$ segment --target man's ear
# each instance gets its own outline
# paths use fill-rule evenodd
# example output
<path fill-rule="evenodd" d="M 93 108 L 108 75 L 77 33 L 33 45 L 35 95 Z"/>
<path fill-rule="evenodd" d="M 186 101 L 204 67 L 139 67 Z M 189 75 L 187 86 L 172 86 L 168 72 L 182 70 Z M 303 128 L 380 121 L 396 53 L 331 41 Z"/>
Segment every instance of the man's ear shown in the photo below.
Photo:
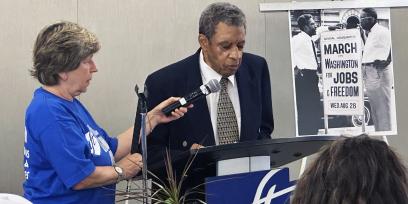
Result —
<path fill-rule="evenodd" d="M 373 18 L 372 19 L 372 24 L 373 26 L 379 21 L 377 19 Z"/>
<path fill-rule="evenodd" d="M 199 34 L 198 39 L 200 46 L 204 53 L 205 52 L 208 50 L 209 44 L 209 40 L 205 35 L 201 34 Z"/>

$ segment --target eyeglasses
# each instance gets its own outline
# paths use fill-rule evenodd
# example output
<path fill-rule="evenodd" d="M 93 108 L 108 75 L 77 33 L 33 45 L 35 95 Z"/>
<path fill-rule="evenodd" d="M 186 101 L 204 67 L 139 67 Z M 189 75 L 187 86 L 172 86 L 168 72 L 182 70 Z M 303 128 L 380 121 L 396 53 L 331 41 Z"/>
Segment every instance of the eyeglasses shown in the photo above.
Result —
<path fill-rule="evenodd" d="M 360 20 L 367 20 L 372 18 L 374 18 L 369 16 L 367 17 L 361 17 Z"/>

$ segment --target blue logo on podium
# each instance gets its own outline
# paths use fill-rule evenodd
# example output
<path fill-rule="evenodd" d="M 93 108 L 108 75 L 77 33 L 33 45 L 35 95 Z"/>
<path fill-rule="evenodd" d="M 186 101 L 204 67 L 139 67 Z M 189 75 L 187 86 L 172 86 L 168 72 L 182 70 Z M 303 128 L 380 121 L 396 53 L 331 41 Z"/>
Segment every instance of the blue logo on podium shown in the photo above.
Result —
<path fill-rule="evenodd" d="M 207 197 L 206 199 L 208 204 L 222 204 L 229 203 L 240 204 L 238 203 L 247 204 L 290 204 L 290 193 L 295 189 L 295 182 L 289 180 L 289 168 L 284 168 L 282 169 L 276 169 L 268 171 L 264 171 L 254 172 L 207 178 L 206 183 L 206 193 Z"/>

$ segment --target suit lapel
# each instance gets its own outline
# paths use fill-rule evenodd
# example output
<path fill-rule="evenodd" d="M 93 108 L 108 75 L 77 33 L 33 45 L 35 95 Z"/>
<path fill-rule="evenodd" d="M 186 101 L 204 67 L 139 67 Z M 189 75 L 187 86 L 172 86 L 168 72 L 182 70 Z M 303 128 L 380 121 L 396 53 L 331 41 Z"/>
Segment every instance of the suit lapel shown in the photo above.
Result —
<path fill-rule="evenodd" d="M 240 103 L 241 115 L 241 128 L 240 141 L 244 141 L 254 137 L 250 135 L 249 136 L 248 131 L 249 127 L 251 123 L 251 118 L 252 114 L 250 109 L 253 104 L 251 90 L 256 90 L 254 86 L 255 86 L 251 79 L 251 73 L 249 73 L 249 69 L 247 65 L 243 63 L 242 63 L 236 74 L 236 77 L 238 89 Z"/>

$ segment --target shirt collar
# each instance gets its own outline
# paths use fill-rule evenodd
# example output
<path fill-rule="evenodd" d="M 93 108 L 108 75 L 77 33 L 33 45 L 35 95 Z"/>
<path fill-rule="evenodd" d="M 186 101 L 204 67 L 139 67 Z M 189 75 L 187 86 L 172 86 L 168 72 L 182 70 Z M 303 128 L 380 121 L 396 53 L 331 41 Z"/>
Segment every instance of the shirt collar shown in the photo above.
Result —
<path fill-rule="evenodd" d="M 380 25 L 377 23 L 368 31 L 371 32 L 378 30 Z"/>
<path fill-rule="evenodd" d="M 201 74 L 203 79 L 203 83 L 205 84 L 209 82 L 211 79 L 215 79 L 218 81 L 220 81 L 222 77 L 222 76 L 209 66 L 204 60 L 203 54 L 201 49 L 199 59 Z M 233 87 L 235 86 L 235 75 L 232 75 L 228 77 L 228 79 Z"/>
<path fill-rule="evenodd" d="M 310 35 L 303 31 L 302 31 L 298 34 L 301 34 L 304 38 L 308 38 L 308 39 L 312 40 L 312 37 Z"/>

